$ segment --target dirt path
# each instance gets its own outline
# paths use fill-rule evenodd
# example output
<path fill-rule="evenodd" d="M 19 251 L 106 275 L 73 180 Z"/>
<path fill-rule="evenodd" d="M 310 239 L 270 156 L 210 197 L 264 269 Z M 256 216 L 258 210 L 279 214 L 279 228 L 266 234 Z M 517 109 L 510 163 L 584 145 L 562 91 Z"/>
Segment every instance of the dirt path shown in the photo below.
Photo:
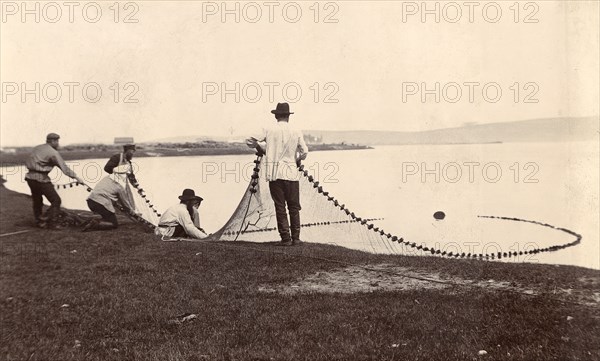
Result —
<path fill-rule="evenodd" d="M 600 284 L 600 277 L 582 277 L 576 281 L 583 286 L 592 285 L 595 290 L 582 288 L 575 289 L 569 288 L 558 288 L 551 290 L 527 287 L 511 282 L 504 282 L 491 279 L 486 281 L 477 281 L 455 277 L 442 276 L 438 273 L 431 273 L 385 264 L 378 265 L 350 266 L 329 272 L 318 272 L 292 283 L 275 287 L 269 286 L 262 286 L 259 290 L 263 292 L 271 292 L 289 295 L 303 293 L 364 293 L 380 291 L 403 291 L 425 289 L 450 290 L 459 287 L 475 287 L 490 290 L 496 290 L 514 292 L 529 295 L 550 294 L 556 299 L 579 303 L 594 307 L 600 307 L 600 292 L 597 292 Z"/>

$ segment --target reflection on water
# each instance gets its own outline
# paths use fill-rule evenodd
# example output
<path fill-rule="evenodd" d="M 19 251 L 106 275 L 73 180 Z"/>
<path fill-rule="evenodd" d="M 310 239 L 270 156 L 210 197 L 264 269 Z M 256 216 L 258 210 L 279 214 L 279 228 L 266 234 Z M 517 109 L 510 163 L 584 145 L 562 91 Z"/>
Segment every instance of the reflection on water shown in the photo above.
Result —
<path fill-rule="evenodd" d="M 570 229 L 584 236 L 581 245 L 554 253 L 525 256 L 511 262 L 536 262 L 577 265 L 600 269 L 598 222 L 598 144 L 582 142 L 576 143 L 500 144 L 427 146 L 384 146 L 371 150 L 314 152 L 304 164 L 319 180 L 322 186 L 362 218 L 385 218 L 376 225 L 406 239 L 444 250 L 477 253 L 495 252 L 498 248 L 504 251 L 518 251 L 570 242 L 572 238 L 564 233 L 530 224 L 479 218 L 478 215 L 507 216 L 539 221 Z M 134 158 L 138 180 L 159 212 L 177 202 L 183 188 L 192 188 L 205 199 L 200 210 L 204 229 L 214 231 L 225 223 L 237 205 L 246 187 L 254 165 L 252 155 L 228 156 Z M 92 184 L 100 180 L 105 159 L 68 162 Z M 28 186 L 23 180 L 24 170 L 19 167 L 6 167 L 1 170 L 10 189 L 29 194 Z M 85 209 L 86 191 L 81 187 L 65 189 L 60 191 L 65 207 Z M 362 244 L 342 244 L 348 247 L 383 252 L 386 248 Z M 55 170 L 55 183 L 65 183 L 70 180 Z M 432 216 L 437 210 L 446 213 L 445 220 L 437 220 Z"/>

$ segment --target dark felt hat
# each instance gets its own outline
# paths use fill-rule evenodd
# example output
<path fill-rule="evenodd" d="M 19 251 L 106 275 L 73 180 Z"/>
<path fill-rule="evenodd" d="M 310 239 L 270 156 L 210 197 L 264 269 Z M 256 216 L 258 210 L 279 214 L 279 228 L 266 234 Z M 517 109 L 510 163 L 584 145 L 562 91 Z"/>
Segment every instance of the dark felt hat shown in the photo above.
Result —
<path fill-rule="evenodd" d="M 126 151 L 132 149 L 132 150 L 136 150 L 136 145 L 134 144 L 126 144 L 124 145 L 123 146 L 123 150 Z"/>
<path fill-rule="evenodd" d="M 203 199 L 202 197 L 196 196 L 194 190 L 190 189 L 184 189 L 181 196 L 179 196 L 179 199 L 183 201 L 186 201 L 194 199 L 200 201 L 204 200 Z"/>
<path fill-rule="evenodd" d="M 278 103 L 275 110 L 272 110 L 271 113 L 277 115 L 284 115 L 295 114 L 292 112 L 290 112 L 289 104 L 287 103 Z"/>
<path fill-rule="evenodd" d="M 48 135 L 47 133 L 46 140 L 49 140 L 60 139 L 60 136 L 58 134 L 54 133 L 49 133 Z"/>

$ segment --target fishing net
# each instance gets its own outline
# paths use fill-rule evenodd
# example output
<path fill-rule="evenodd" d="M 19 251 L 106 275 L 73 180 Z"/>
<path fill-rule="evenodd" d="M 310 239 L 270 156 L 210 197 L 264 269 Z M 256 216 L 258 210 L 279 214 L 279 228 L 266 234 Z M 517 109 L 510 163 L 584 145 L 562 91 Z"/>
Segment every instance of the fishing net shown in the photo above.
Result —
<path fill-rule="evenodd" d="M 552 245 L 547 247 L 538 247 L 520 251 L 504 250 L 491 253 L 471 253 L 439 249 L 423 242 L 416 242 L 388 232 L 377 225 L 381 218 L 364 218 L 356 214 L 326 190 L 323 185 L 301 164 L 297 169 L 299 182 L 301 211 L 301 239 L 306 242 L 330 243 L 378 253 L 424 255 L 435 255 L 448 257 L 486 259 L 507 258 L 554 251 L 579 244 L 582 236 L 567 229 L 540 222 L 511 217 L 479 216 L 480 219 L 488 219 L 505 222 L 516 222 L 538 226 L 570 235 L 571 242 Z M 253 173 L 240 202 L 227 222 L 217 231 L 204 240 L 213 241 L 231 241 L 274 242 L 279 241 L 275 211 L 268 184 L 262 173 L 263 168 L 262 155 L 257 153 Z M 128 182 L 125 185 L 130 202 L 135 208 L 134 214 L 128 214 L 129 217 L 154 229 L 158 224 L 160 214 L 141 187 Z M 73 187 L 73 183 L 61 187 Z"/>
<path fill-rule="evenodd" d="M 313 242 L 343 244 L 348 241 L 349 237 L 360 240 L 364 246 L 369 247 L 375 243 L 386 246 L 391 252 L 396 245 L 385 239 L 387 234 L 368 223 L 378 220 L 374 218 L 366 219 L 359 218 L 349 209 L 320 185 L 318 180 L 300 166 L 298 173 L 300 193 L 301 215 L 301 237 L 304 241 Z M 241 240 L 258 242 L 273 241 L 279 240 L 279 234 L 277 230 L 275 210 L 266 179 L 261 174 L 262 164 L 260 155 L 255 161 L 256 166 L 250 182 L 237 208 L 223 228 L 216 232 L 215 236 L 222 240 Z"/>
<path fill-rule="evenodd" d="M 133 207 L 133 213 L 126 212 L 124 207 L 120 204 L 114 201 L 114 206 L 129 217 L 135 221 L 146 225 L 152 228 L 157 225 L 160 217 L 160 213 L 156 209 L 149 198 L 141 187 L 134 185 L 128 181 L 121 181 L 120 184 L 125 189 L 128 201 Z M 68 183 L 55 185 L 58 194 L 62 196 L 67 190 L 70 192 L 77 192 L 82 198 L 87 198 L 88 194 L 82 190 L 82 186 L 87 189 L 87 193 L 92 191 L 92 187 L 75 182 L 70 182 Z M 62 225 L 79 226 L 84 222 L 87 216 L 67 210 L 61 208 L 61 216 L 58 222 Z"/>
<path fill-rule="evenodd" d="M 301 164 L 297 169 L 299 181 L 301 210 L 301 239 L 306 242 L 329 243 L 344 245 L 352 244 L 354 248 L 382 253 L 424 255 L 437 255 L 449 257 L 491 259 L 553 251 L 579 244 L 581 236 L 569 230 L 539 222 L 507 217 L 480 216 L 497 220 L 527 223 L 545 227 L 564 232 L 574 237 L 573 242 L 520 251 L 504 251 L 484 254 L 444 251 L 424 244 L 411 241 L 385 231 L 377 225 L 378 218 L 362 218 L 346 207 L 344 203 L 333 196 Z M 278 241 L 279 237 L 274 206 L 266 179 L 261 173 L 262 168 L 262 155 L 258 153 L 254 161 L 255 165 L 251 179 L 239 204 L 226 224 L 209 238 L 210 240 L 268 242 Z"/>
<path fill-rule="evenodd" d="M 160 218 L 160 213 L 156 209 L 149 198 L 141 187 L 132 185 L 129 181 L 126 187 L 126 192 L 128 196 L 130 202 L 134 207 L 136 213 L 138 214 L 133 217 L 138 217 L 140 222 L 144 223 L 151 227 L 157 226 Z"/>

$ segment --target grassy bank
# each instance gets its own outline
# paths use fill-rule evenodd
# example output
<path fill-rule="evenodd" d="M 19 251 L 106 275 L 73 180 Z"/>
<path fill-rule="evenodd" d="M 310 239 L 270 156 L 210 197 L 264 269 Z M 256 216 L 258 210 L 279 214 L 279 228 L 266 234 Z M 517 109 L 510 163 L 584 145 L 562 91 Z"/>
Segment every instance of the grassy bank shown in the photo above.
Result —
<path fill-rule="evenodd" d="M 328 245 L 308 244 L 301 247 L 280 248 L 272 244 L 232 243 L 162 243 L 144 228 L 124 218 L 118 231 L 81 233 L 76 230 L 34 230 L 29 197 L 0 188 L 0 223 L 2 235 L 23 230 L 28 232 L 1 237 L 0 335 L 0 359 L 5 360 L 356 360 L 599 360 L 600 324 L 600 272 L 576 267 L 374 255 Z M 179 316 L 189 313 L 197 317 L 183 323 Z"/>

